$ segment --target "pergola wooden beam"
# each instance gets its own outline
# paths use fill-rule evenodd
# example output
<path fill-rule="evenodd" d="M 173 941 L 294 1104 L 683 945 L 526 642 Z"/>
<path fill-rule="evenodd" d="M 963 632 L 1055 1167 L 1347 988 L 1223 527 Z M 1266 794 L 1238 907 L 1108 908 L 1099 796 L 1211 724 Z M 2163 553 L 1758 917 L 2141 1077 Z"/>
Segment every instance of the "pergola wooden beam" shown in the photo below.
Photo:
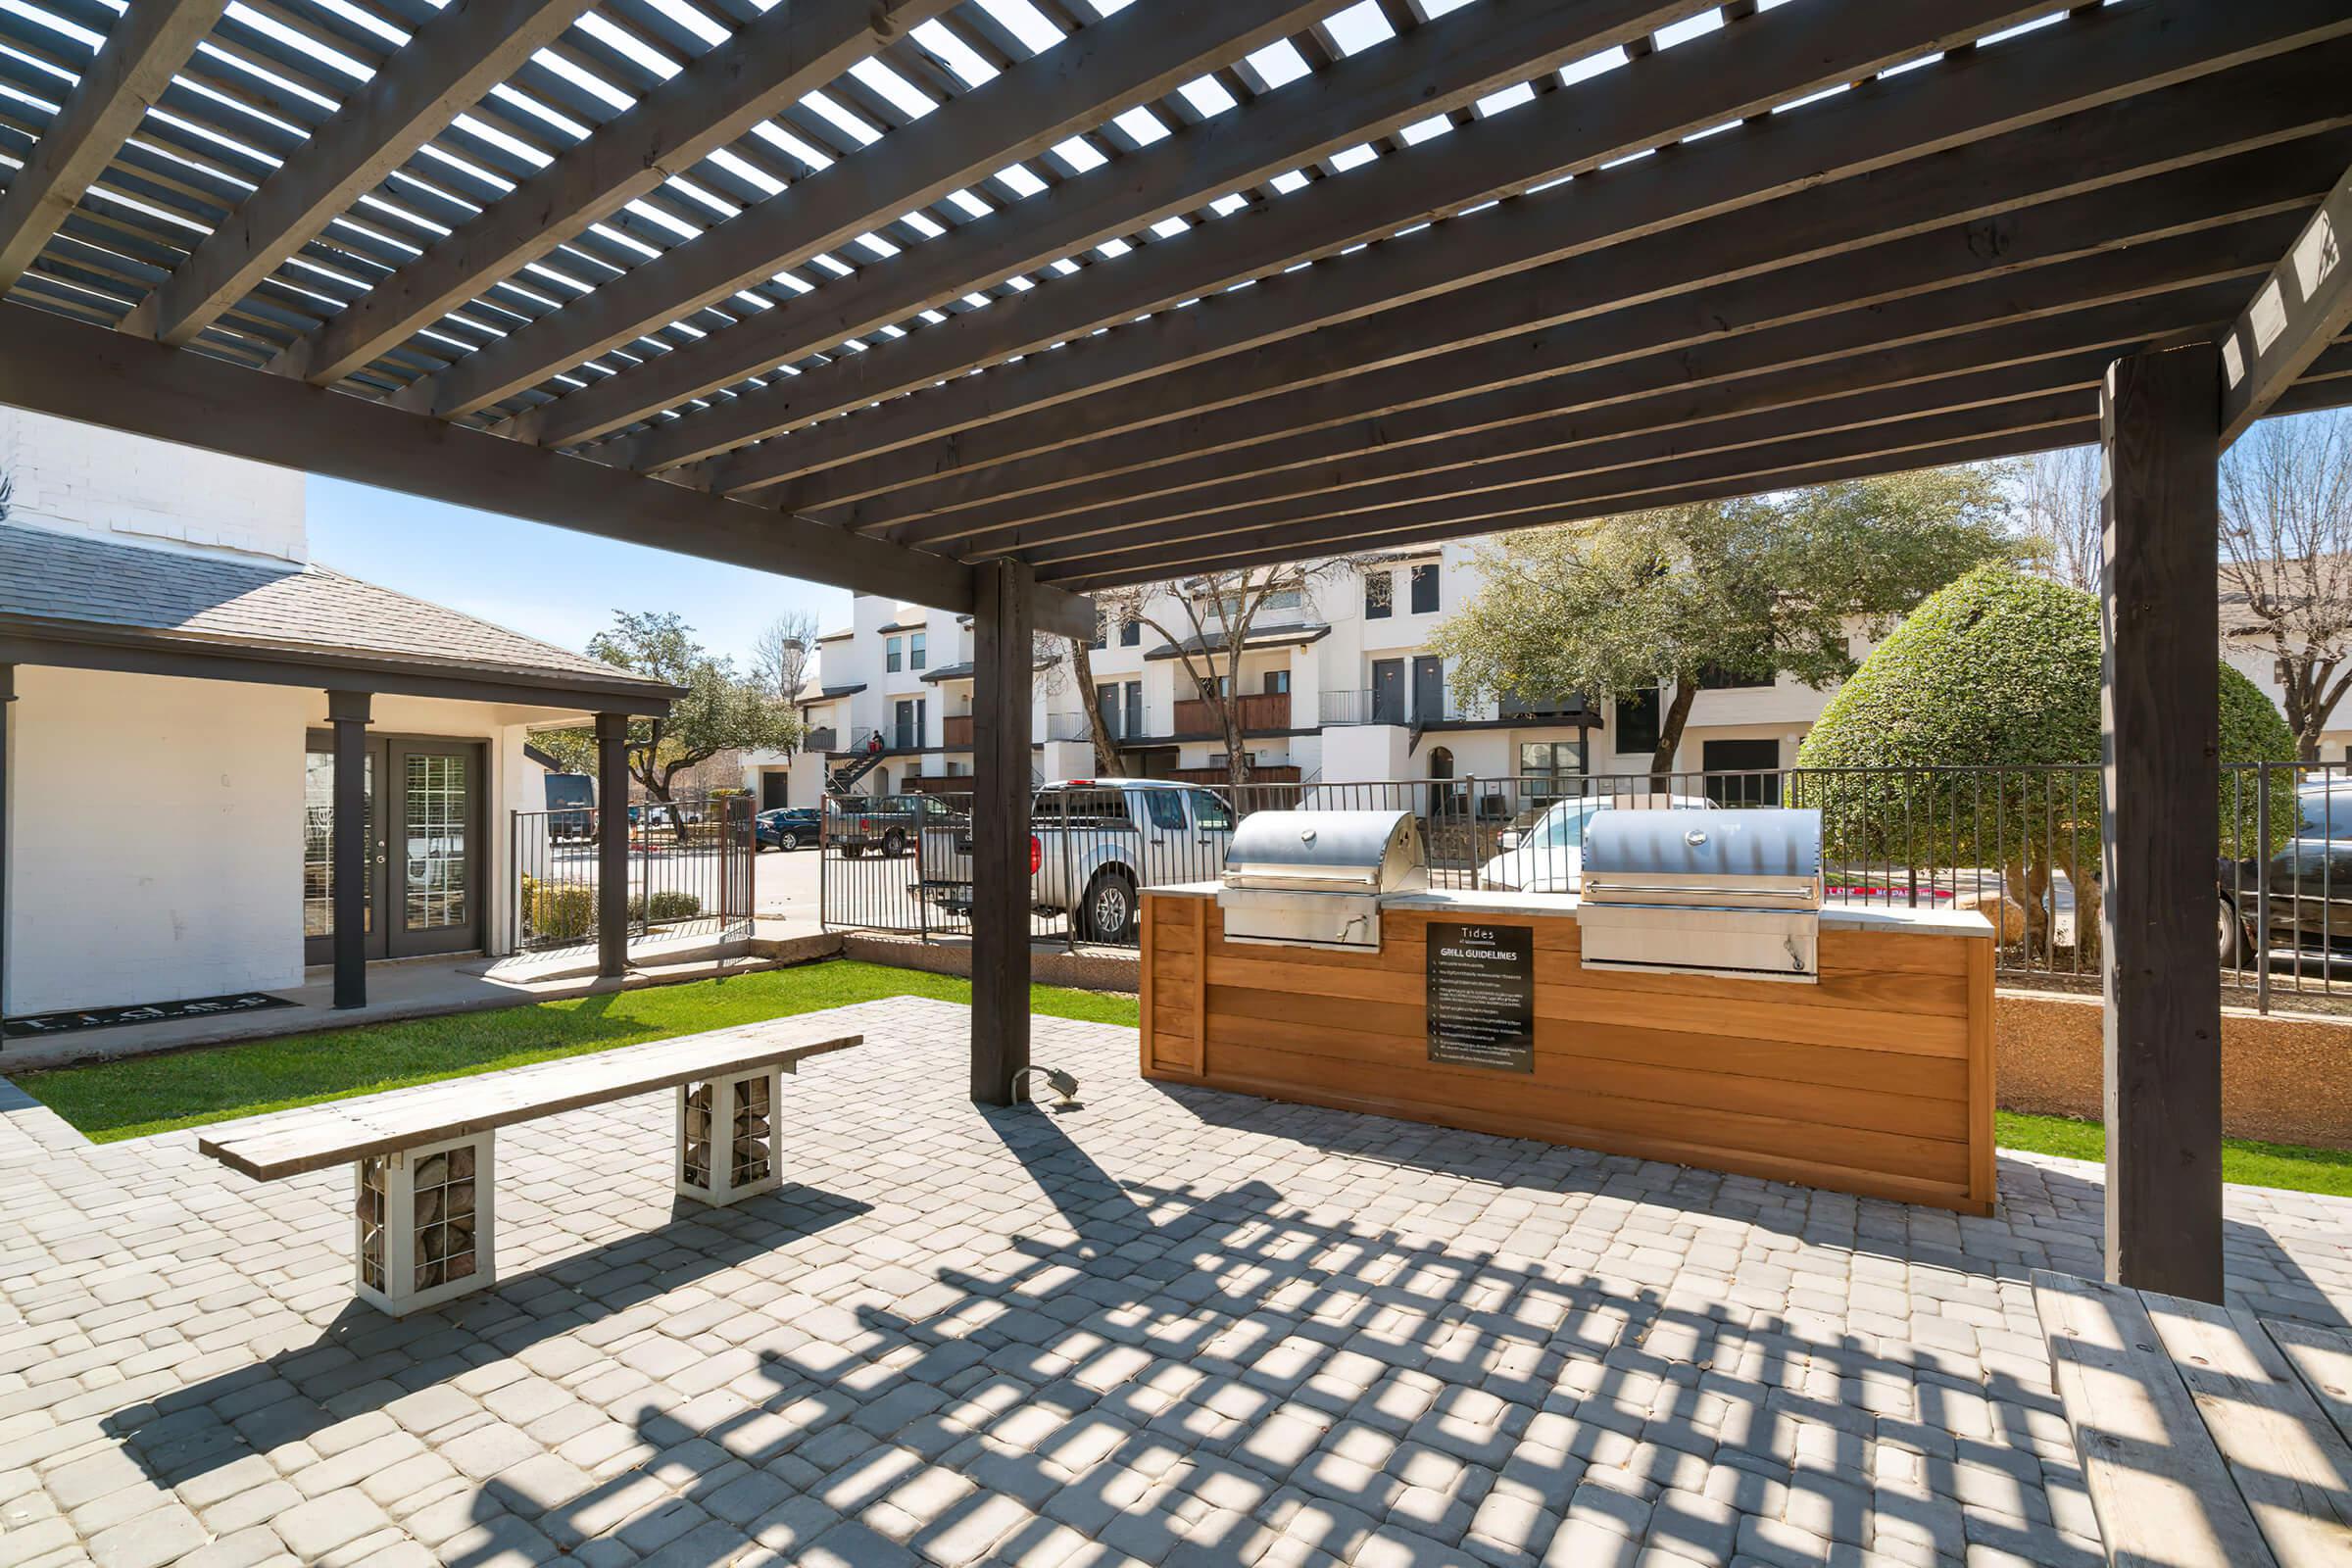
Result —
<path fill-rule="evenodd" d="M 1817 31 L 1801 37 L 1751 20 L 1401 152 L 1381 176 L 1317 181 L 1256 212 L 1220 222 L 740 397 L 725 407 L 649 433 L 633 450 L 648 468 L 689 462 L 944 381 L 955 383 L 715 465 L 710 487 L 729 491 L 822 467 L 829 452 L 918 440 L 1176 368 L 1170 338 L 1220 326 L 1222 352 L 1239 352 L 1354 314 L 1396 309 L 1513 268 L 1424 268 L 1417 281 L 1370 286 L 1366 278 L 1404 270 L 1400 257 L 1367 254 L 1305 276 L 1279 276 L 1285 270 L 1478 205 L 1565 178 L 1916 57 L 1921 47 L 1919 16 L 1873 0 L 1812 0 L 1823 9 Z M 2003 0 L 1949 0 L 1936 9 L 1934 49 L 2048 10 L 2045 4 Z M 1455 252 L 1456 232 L 1443 225 L 1380 247 L 1423 259 Z M 1485 215 L 1465 224 L 1491 246 L 1522 223 L 1517 211 Z M 1549 213 L 1585 206 L 1582 189 L 1527 199 Z M 1155 319 L 1081 344 L 1088 333 L 1154 312 Z M 1020 354 L 1033 359 L 966 381 L 955 379 Z M 1557 257 L 1554 248 L 1516 262 L 1524 268 Z M 1216 297 L 1250 279 L 1264 279 L 1239 297 Z M 1252 334 L 1235 323 L 1264 321 Z"/>
<path fill-rule="evenodd" d="M 1100 122 L 1123 105 L 1159 97 L 1205 72 L 1298 29 L 1323 9 L 1317 0 L 1170 0 L 1113 15 L 989 80 L 965 95 L 687 241 L 404 391 L 398 403 L 447 418 L 478 411 L 834 247 Z"/>
<path fill-rule="evenodd" d="M 1449 14 L 1307 78 L 1197 124 L 1119 160 L 1116 178 L 1077 179 L 958 227 L 951 243 L 922 246 L 892 262 L 830 282 L 787 309 L 763 313 L 516 417 L 513 433 L 556 447 L 586 441 L 997 283 L 1252 186 L 1349 146 L 1371 140 L 1706 8 L 1708 0 L 1612 0 L 1602 3 Z M 647 432 L 609 460 L 639 469 L 685 460 L 666 453 L 697 448 L 700 428 L 722 420 L 723 409 L 683 416 L 676 437 L 664 428 Z"/>
<path fill-rule="evenodd" d="M 2346 172 L 2219 344 L 2223 403 L 2220 441 L 2225 449 L 2268 411 L 2327 346 L 2352 323 L 2352 172 Z"/>
<path fill-rule="evenodd" d="M 2322 54 L 2340 70 L 2345 56 L 2322 45 L 2352 31 L 2352 15 L 2315 0 L 2307 11 L 2222 12 L 2175 1 L 2071 18 L 2030 50 L 1985 50 L 1882 80 L 1797 114 L 1739 127 L 1464 220 L 1233 293 L 726 456 L 708 466 L 708 487 L 731 492 L 774 486 L 761 499 L 790 511 L 815 513 L 869 494 L 1161 420 L 1191 409 L 1313 378 L 1302 345 L 1264 346 L 1349 320 L 1363 343 L 1417 341 L 1423 353 L 1452 346 L 1475 283 L 1494 304 L 1483 328 L 1500 337 L 1544 316 L 1510 276 L 1599 252 L 1577 276 L 1590 280 L 1633 242 L 1654 236 L 1684 285 L 1730 270 L 1706 265 L 1721 235 L 1790 256 L 1777 236 L 1784 223 L 1718 222 L 1711 244 L 1697 244 L 1689 226 L 1777 200 L 1813 219 L 1806 238 L 1825 255 L 1900 233 L 1901 224 L 1870 220 L 1882 187 L 1919 223 L 1970 209 L 1964 175 L 1982 172 L 2016 193 L 2014 159 L 2063 171 L 2079 150 L 2085 170 L 2144 171 L 2231 142 L 2230 130 L 2200 136 L 2199 112 L 2278 132 L 2281 118 L 2308 122 L 2340 112 L 2341 96 L 2318 84 Z M 2140 96 L 2199 76 L 2214 58 L 2246 64 L 2279 54 L 2277 105 L 2248 114 L 2245 91 L 2200 82 L 2178 118 L 2133 107 Z M 1361 373 L 1366 361 L 1333 358 L 1331 373 Z M 1622 268 L 1617 292 L 1652 285 Z M 1443 310 L 1399 309 L 1445 295 Z"/>
<path fill-rule="evenodd" d="M 0 403 L 268 463 L 298 461 L 313 472 L 776 573 L 808 577 L 956 611 L 972 607 L 972 571 L 955 561 L 688 490 L 287 378 L 260 374 L 228 363 L 15 304 L 0 305 Z M 1056 592 L 1039 595 L 1039 620 L 1047 629 L 1092 633 L 1092 605 Z"/>
<path fill-rule="evenodd" d="M 2034 311 L 2037 302 L 2058 310 L 2259 268 L 2267 236 L 2286 233 L 2314 200 L 2321 170 L 2352 142 L 2352 131 L 2336 131 L 2309 142 L 2274 148 L 1883 244 L 1858 263 L 1835 257 L 1560 323 L 1506 343 L 1393 363 L 1368 358 L 1361 373 L 1315 382 L 1335 389 L 1331 400 L 1297 395 L 1232 403 L 1201 418 L 1151 425 L 1123 439 L 1054 453 L 1037 466 L 1081 482 L 1061 489 L 1025 489 L 1026 461 L 957 483 L 959 495 L 993 477 L 1003 499 L 968 508 L 926 508 L 940 486 L 873 498 L 827 518 L 926 544 L 1027 523 L 1023 537 L 1042 537 L 1092 512 L 1129 522 L 1181 514 L 1148 502 L 1169 489 L 1238 483 L 1283 466 L 1289 452 L 1256 451 L 1306 425 L 1287 447 L 1336 457 L 1557 411 L 1553 398 L 1588 407 L 1577 386 L 1555 391 L 1548 383 L 1578 370 L 1616 371 L 1589 378 L 1608 398 L 1694 385 L 1701 369 L 1684 357 L 1698 346 L 1762 335 L 1769 355 L 1733 358 L 1740 374 L 1808 364 Z M 1358 416 L 1315 430 L 1336 401 Z M 2012 290 L 1985 287 L 1992 279 L 2043 270 Z M 2133 228 L 2161 211 L 2167 227 L 2150 234 Z M 1699 258 L 1717 254 L 1703 240 L 1682 254 Z M 1193 445 L 1199 455 L 1152 463 Z M 1899 306 L 1936 295 L 1914 311 Z"/>
<path fill-rule="evenodd" d="M 470 223 L 462 226 L 277 357 L 269 368 L 323 384 L 341 379 L 586 227 L 613 214 L 834 78 L 906 30 L 951 8 L 956 0 L 799 0 L 768 12 L 658 85 L 620 116 L 565 150 Z"/>
<path fill-rule="evenodd" d="M 1237 506 L 1381 486 L 1389 481 L 1546 452 L 1578 449 L 1620 437 L 1819 401 L 1869 388 L 1891 388 L 2083 352 L 2118 353 L 2173 337 L 2183 321 L 2220 323 L 2240 286 L 2232 279 L 2189 289 L 2024 318 L 2002 318 L 1977 328 L 1842 357 L 1806 359 L 1810 325 L 1768 335 L 1788 345 L 1788 363 L 1717 374 L 1701 364 L 1698 377 L 1686 384 L 1675 373 L 1688 355 L 1638 362 L 1647 384 L 1637 390 L 1610 384 L 1608 371 L 1576 373 L 1506 389 L 1502 393 L 1367 421 L 1385 432 L 1367 443 L 1352 424 L 1260 449 L 1250 461 L 1264 466 L 1246 477 L 1209 480 L 1164 493 L 1150 513 L 1140 503 L 955 533 L 936 529 L 928 547 L 969 558 L 1136 524 L 1220 514 Z M 1764 338 L 1750 337 L 1724 346 L 1762 348 Z M 1161 471 L 1213 467 L 1210 459 Z"/>
<path fill-rule="evenodd" d="M 1783 472 L 1867 458 L 1895 468 L 1911 466 L 1904 456 L 1916 449 L 2082 423 L 2096 416 L 2092 385 L 2081 383 L 1974 407 L 1934 411 L 1829 429 L 1806 428 L 1815 419 L 1836 420 L 1837 413 L 1819 409 L 1745 416 L 1718 435 L 1710 425 L 1629 438 L 1616 447 L 1617 464 L 1589 471 L 1575 459 L 1551 475 L 1494 489 L 1386 504 L 1298 520 L 1250 521 L 1198 528 L 1124 550 L 1102 550 L 1035 563 L 1041 580 L 1122 578 L 1151 558 L 1153 570 L 1162 564 L 1179 572 L 1238 555 L 1260 559 L 1301 554 L 1301 539 L 1337 535 L 1353 543 L 1388 539 L 1427 527 L 1476 523 L 1488 530 L 1525 526 L 1570 508 L 1601 506 L 1614 513 L 1647 508 L 1651 494 L 1698 482 L 1743 484 L 1749 492 L 1778 488 Z M 1951 394 L 1929 389 L 1912 397 L 1930 404 Z M 1754 445 L 1740 440 L 1742 429 L 1763 433 Z"/>
<path fill-rule="evenodd" d="M 1614 497 L 1583 503 L 1569 501 L 1501 517 L 1476 511 L 1432 518 L 1389 519 L 1393 526 L 1333 539 L 1317 553 L 1335 554 L 1433 544 L 1516 529 L 1584 521 L 1631 510 L 1740 498 L 1853 478 L 1986 461 L 2088 443 L 2098 438 L 2096 417 L 2006 428 L 1938 443 L 1935 440 L 1860 442 L 1857 455 L 1806 463 L 1793 459 L 1785 466 L 1761 459 L 1739 474 L 1691 480 L 1630 492 L 1638 501 Z M 1151 580 L 1201 572 L 1240 569 L 1298 558 L 1276 547 L 1240 547 L 1220 553 L 1203 552 L 1154 568 Z M 1052 582 L 1079 591 L 1123 586 L 1137 579 L 1108 570 L 1063 574 Z"/>
<path fill-rule="evenodd" d="M 122 330 L 177 347 L 190 341 L 247 296 L 290 255 L 324 229 L 345 209 L 570 25 L 594 0 L 454 0 L 422 24 L 373 78 L 354 90 L 336 113 L 243 202 L 123 321 Z"/>
<path fill-rule="evenodd" d="M 225 0 L 143 0 L 122 15 L 0 199 L 0 294 L 16 284 L 116 155 L 225 7 Z"/>

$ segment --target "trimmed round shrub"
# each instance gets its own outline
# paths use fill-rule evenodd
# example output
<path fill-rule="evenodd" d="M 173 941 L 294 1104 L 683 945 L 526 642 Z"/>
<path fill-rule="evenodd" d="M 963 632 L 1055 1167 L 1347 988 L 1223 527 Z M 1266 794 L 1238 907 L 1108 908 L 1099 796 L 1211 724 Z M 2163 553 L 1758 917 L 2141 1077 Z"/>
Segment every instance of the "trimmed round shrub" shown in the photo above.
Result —
<path fill-rule="evenodd" d="M 2020 867 L 2025 886 L 2038 895 L 2050 869 L 2067 870 L 2084 894 L 2098 873 L 2101 647 L 2098 601 L 2087 593 L 2001 565 L 1971 571 L 1929 598 L 1881 643 L 1828 705 L 1798 753 L 1799 776 L 1791 803 L 1820 807 L 1829 853 L 1849 861 Z M 2295 760 L 2293 737 L 2273 703 L 2242 674 L 2220 664 L 2220 756 L 2224 763 Z M 2253 855 L 2258 786 L 2250 776 L 2225 771 L 2219 806 L 2224 855 Z M 2274 823 L 2292 822 L 2292 773 L 2282 770 L 2271 783 Z"/>

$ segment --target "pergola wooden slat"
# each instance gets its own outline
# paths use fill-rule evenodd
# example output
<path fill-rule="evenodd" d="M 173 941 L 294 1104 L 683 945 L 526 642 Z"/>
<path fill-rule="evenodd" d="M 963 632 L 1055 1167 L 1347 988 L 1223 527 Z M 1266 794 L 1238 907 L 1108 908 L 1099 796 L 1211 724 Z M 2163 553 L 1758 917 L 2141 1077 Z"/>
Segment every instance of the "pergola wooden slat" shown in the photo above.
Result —
<path fill-rule="evenodd" d="M 1085 591 L 1275 560 L 1401 545 L 2100 439 L 2111 447 L 2114 658 L 2116 774 L 2145 828 L 2110 834 L 2106 916 L 2120 1168 L 2117 1268 L 2155 1290 L 2210 1289 L 2219 1232 L 2150 1244 L 2149 1213 L 2204 1214 L 2218 1122 L 2201 1090 L 2214 987 L 2144 921 L 2211 870 L 2211 809 L 2188 771 L 2149 763 L 2216 723 L 2202 690 L 2181 694 L 2142 616 L 2211 597 L 2213 459 L 2264 414 L 2352 403 L 2352 293 L 2341 259 L 2352 165 L 2352 12 L 2339 0 L 1952 0 L 1891 7 L 1877 0 L 1478 0 L 1450 9 L 1172 0 L 1009 7 L 981 0 L 815 0 L 681 9 L 635 0 L 270 0 L 262 8 L 28 0 L 0 14 L 0 82 L 58 115 L 0 107 L 0 400 L 268 461 L 974 613 L 981 638 L 978 888 L 986 972 L 975 1016 L 975 1097 L 1003 1101 L 1023 1063 L 1029 637 L 1092 627 Z"/>

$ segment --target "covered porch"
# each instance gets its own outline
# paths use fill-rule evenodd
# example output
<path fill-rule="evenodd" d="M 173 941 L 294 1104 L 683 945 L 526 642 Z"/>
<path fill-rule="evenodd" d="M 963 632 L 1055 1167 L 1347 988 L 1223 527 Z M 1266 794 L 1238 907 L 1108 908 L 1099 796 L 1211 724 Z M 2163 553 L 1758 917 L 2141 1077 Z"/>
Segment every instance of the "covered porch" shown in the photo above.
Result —
<path fill-rule="evenodd" d="M 627 83 L 599 98 L 532 64 L 591 7 L 537 0 L 322 24 L 366 68 L 355 84 L 204 0 L 158 0 L 83 43 L 0 209 L 0 399 L 80 419 L 973 614 L 976 972 L 968 1092 L 1002 1105 L 1031 1055 L 1025 927 L 1034 636 L 1093 632 L 1091 590 L 2101 440 L 2107 449 L 2107 1272 L 2208 1298 L 2224 1290 L 2216 982 L 2203 919 L 2214 860 L 2215 458 L 2254 417 L 2352 400 L 2343 92 L 2352 22 L 2340 0 L 1882 3 L 1878 0 L 1458 7 L 1215 6 L 1174 28 L 1151 6 L 1008 29 L 974 6 L 787 7 L 696 31 L 624 14 L 682 58 L 667 74 L 600 43 L 583 54 Z M 183 71 L 209 82 L 172 100 L 250 178 L 155 172 L 147 106 Z M 297 133 L 235 109 L 255 51 L 319 83 L 318 123 Z M 766 122 L 820 88 L 854 105 L 864 135 L 793 122 L 814 157 L 782 161 Z M 372 684 L 337 682 L 330 716 L 348 805 Z M 892 265 L 792 272 L 888 228 Z M 536 164 L 463 128 L 472 112 L 550 146 Z M 565 104 L 565 130 L 515 119 L 508 96 Z M 606 223 L 640 199 L 668 204 L 624 244 Z M 681 168 L 727 201 L 684 202 L 663 185 Z M 612 760 L 626 701 L 603 710 Z M 1022 159 L 1052 173 L 988 184 Z M 183 215 L 141 216 L 117 188 Z M 557 251 L 570 284 L 532 270 Z"/>

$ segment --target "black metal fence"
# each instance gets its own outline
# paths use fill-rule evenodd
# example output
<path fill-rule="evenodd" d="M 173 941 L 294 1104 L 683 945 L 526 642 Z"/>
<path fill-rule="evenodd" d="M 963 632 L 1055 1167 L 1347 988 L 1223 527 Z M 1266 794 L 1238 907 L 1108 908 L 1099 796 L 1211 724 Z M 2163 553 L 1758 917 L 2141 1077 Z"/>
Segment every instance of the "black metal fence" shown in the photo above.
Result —
<path fill-rule="evenodd" d="M 754 908 L 753 800 L 744 795 L 630 806 L 627 894 L 631 942 L 689 936 L 749 936 Z M 514 812 L 512 830 L 513 948 L 520 953 L 595 945 L 602 895 L 598 835 L 601 808 Z"/>
<path fill-rule="evenodd" d="M 1239 790 L 1190 786 L 1122 800 L 1114 788 L 1047 792 L 1033 813 L 1032 935 L 1073 944 L 1134 945 L 1134 895 L 1144 887 L 1215 880 L 1222 872 L 1225 831 L 1200 825 L 1202 795 L 1236 818 L 1267 808 L 1409 810 L 1423 823 L 1434 886 L 1573 893 L 1581 880 L 1581 825 L 1593 809 L 1672 805 L 1726 809 L 1795 807 L 1821 809 L 1829 901 L 1833 906 L 1975 909 L 1996 924 L 1999 971 L 2007 981 L 2084 990 L 2097 986 L 2101 781 L 2095 765 L 1895 769 L 1800 768 L 1592 776 L 1572 773 L 1350 783 L 1248 783 Z M 2352 770 L 2317 764 L 2271 763 L 2226 766 L 2216 807 L 2220 836 L 2213 907 L 2180 910 L 2180 918 L 2211 924 L 2224 980 L 2235 1001 L 2267 1008 L 2274 994 L 2352 997 Z M 926 825 L 878 841 L 870 811 L 860 840 L 841 837 L 836 808 L 828 805 L 820 901 L 826 925 L 946 936 L 969 933 L 970 796 L 933 794 Z M 1155 820 L 1152 796 L 1187 796 L 1193 815 L 1163 801 Z M 843 800 L 844 812 L 873 803 Z"/>

